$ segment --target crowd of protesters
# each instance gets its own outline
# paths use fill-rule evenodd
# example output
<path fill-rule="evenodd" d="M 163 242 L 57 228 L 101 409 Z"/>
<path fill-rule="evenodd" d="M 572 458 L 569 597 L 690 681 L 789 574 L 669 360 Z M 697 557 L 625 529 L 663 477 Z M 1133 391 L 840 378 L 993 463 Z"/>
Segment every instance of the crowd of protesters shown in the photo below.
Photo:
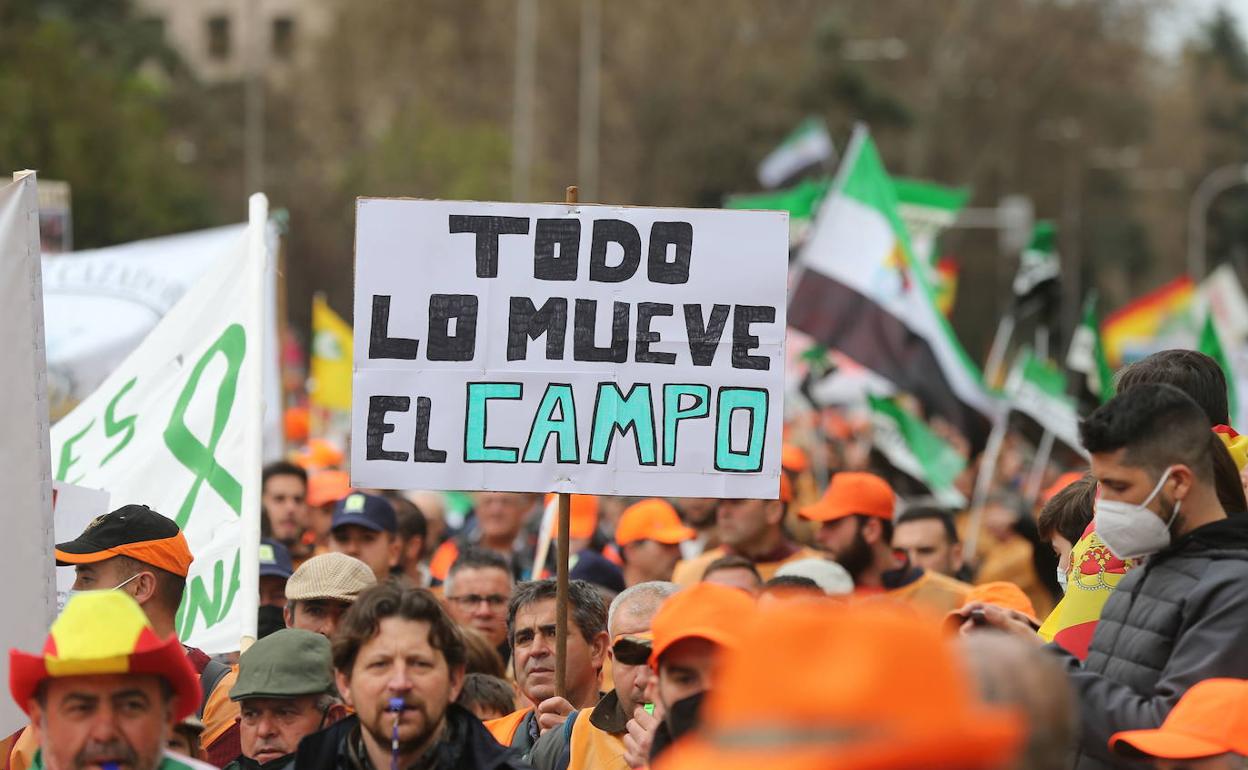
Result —
<path fill-rule="evenodd" d="M 950 510 L 912 493 L 862 447 L 864 427 L 841 415 L 822 415 L 817 445 L 786 444 L 778 499 L 573 497 L 566 653 L 558 676 L 555 557 L 541 522 L 555 502 L 529 493 L 476 492 L 466 509 L 440 493 L 352 489 L 340 452 L 324 441 L 263 470 L 258 639 L 239 655 L 212 658 L 175 638 L 175 619 L 194 556 L 174 522 L 135 499 L 99 519 L 49 557 L 76 574 L 75 591 L 40 649 L 10 652 L 10 692 L 30 724 L 6 741 L 8 768 L 224 768 L 624 770 L 866 768 L 874 770 L 1145 767 L 1248 768 L 1248 506 L 1244 497 L 1242 443 L 1228 424 L 1226 382 L 1212 358 L 1167 350 L 1124 369 L 1116 396 L 1081 421 L 1080 436 L 1090 462 L 1045 468 L 1041 494 L 1029 505 L 1022 442 L 1009 441 L 978 509 Z"/>

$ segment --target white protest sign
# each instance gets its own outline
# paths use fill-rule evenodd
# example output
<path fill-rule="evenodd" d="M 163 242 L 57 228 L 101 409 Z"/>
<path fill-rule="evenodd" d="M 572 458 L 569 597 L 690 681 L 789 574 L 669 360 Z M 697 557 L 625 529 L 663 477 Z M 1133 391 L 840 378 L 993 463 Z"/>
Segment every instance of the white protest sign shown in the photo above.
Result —
<path fill-rule="evenodd" d="M 574 492 L 602 494 L 772 498 L 778 497 L 784 382 L 784 346 L 788 232 L 787 213 L 770 212 L 363 199 L 357 205 L 352 480 L 361 487 Z"/>
<path fill-rule="evenodd" d="M 53 510 L 55 542 L 62 543 L 76 539 L 94 519 L 109 512 L 109 496 L 106 491 L 73 485 L 62 481 L 53 481 Z M 76 579 L 76 572 L 72 566 L 58 568 L 56 576 L 56 607 L 58 613 L 62 610 Z"/>
<path fill-rule="evenodd" d="M 14 182 L 0 189 L 0 330 L 0 357 L 5 363 L 4 377 L 0 377 L 0 422 L 5 426 L 0 438 L 0 497 L 4 501 L 3 544 L 0 548 L 0 584 L 8 589 L 0 593 L 0 649 L 16 648 L 29 651 L 40 650 L 53 615 L 54 581 L 51 552 L 53 546 L 51 475 L 49 465 L 49 438 L 41 284 L 39 261 L 38 197 L 34 172 L 22 172 Z M 0 698 L 0 734 L 8 735 L 27 722 L 25 715 L 10 698 Z M 8 677 L 8 655 L 0 657 L 0 676 Z"/>
<path fill-rule="evenodd" d="M 250 224 L 96 391 L 52 428 L 52 462 L 56 479 L 109 492 L 112 507 L 142 503 L 173 519 L 183 529 L 194 557 L 176 624 L 180 639 L 209 653 L 237 650 L 243 633 L 254 635 L 258 589 L 259 492 L 262 394 L 261 361 L 265 354 L 262 323 L 265 246 L 265 205 L 262 196 L 253 196 Z"/>

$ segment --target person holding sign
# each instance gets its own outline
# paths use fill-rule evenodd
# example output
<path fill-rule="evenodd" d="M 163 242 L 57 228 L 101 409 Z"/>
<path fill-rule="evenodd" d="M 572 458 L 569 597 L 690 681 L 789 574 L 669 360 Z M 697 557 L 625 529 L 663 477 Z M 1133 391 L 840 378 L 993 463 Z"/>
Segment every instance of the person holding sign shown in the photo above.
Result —
<path fill-rule="evenodd" d="M 614 599 L 609 610 L 608 626 L 613 642 L 611 650 L 613 690 L 602 697 L 595 706 L 574 712 L 561 728 L 547 731 L 537 740 L 530 758 L 536 770 L 621 770 L 626 767 L 624 739 L 629 721 L 638 710 L 644 710 L 648 698 L 647 689 L 653 675 L 649 667 L 652 637 L 651 622 L 662 604 L 679 589 L 670 582 L 652 581 L 631 586 Z"/>
<path fill-rule="evenodd" d="M 174 634 L 160 636 L 133 598 L 121 591 L 98 591 L 71 597 L 60 617 L 53 624 L 41 653 L 10 650 L 9 685 L 13 699 L 32 718 L 30 732 L 38 747 L 31 764 L 32 770 L 97 767 L 133 770 L 209 770 L 210 766 L 185 757 L 166 753 L 165 745 L 175 725 L 195 711 L 201 700 L 199 678 Z"/>
<path fill-rule="evenodd" d="M 127 505 L 94 520 L 77 539 L 55 546 L 56 566 L 74 566 L 77 575 L 72 592 L 101 591 L 120 591 L 135 598 L 158 637 L 175 635 L 175 620 L 193 558 L 183 533 L 173 521 L 143 505 Z M 183 645 L 187 657 L 198 675 L 206 699 L 195 708 L 205 726 L 202 741 L 206 758 L 218 766 L 223 766 L 238 754 L 238 708 L 227 696 L 236 676 L 224 665 L 211 660 L 203 651 Z M 33 745 L 27 730 L 15 743 L 10 759 L 10 770 L 22 770 L 30 766 Z"/>
<path fill-rule="evenodd" d="M 720 499 L 716 514 L 718 531 L 722 545 L 706 552 L 694 559 L 677 563 L 672 580 L 678 584 L 686 587 L 700 581 L 709 565 L 726 555 L 737 555 L 747 558 L 753 563 L 764 582 L 772 578 L 781 566 L 791 561 L 822 556 L 818 551 L 794 543 L 785 532 L 783 523 L 794 493 L 787 475 L 780 476 L 780 499 Z"/>
<path fill-rule="evenodd" d="M 539 736 L 546 731 L 561 725 L 575 709 L 593 707 L 599 699 L 599 681 L 610 641 L 607 632 L 607 607 L 599 591 L 588 582 L 570 580 L 566 674 L 567 697 L 558 697 L 555 693 L 556 584 L 554 579 L 522 583 L 516 588 L 509 607 L 508 624 L 516 685 L 530 705 L 502 718 L 488 721 L 485 725 L 500 743 L 517 749 L 527 758 Z"/>

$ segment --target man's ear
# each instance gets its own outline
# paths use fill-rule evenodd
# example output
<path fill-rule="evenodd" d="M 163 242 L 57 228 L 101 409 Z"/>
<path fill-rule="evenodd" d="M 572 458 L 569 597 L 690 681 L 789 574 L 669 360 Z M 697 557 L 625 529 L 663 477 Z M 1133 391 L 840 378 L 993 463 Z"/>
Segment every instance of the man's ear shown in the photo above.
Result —
<path fill-rule="evenodd" d="M 462 665 L 450 669 L 451 702 L 456 701 L 461 693 L 466 675 L 466 668 Z"/>
<path fill-rule="evenodd" d="M 153 599 L 157 590 L 157 579 L 154 573 L 147 571 L 142 571 L 137 574 L 131 583 L 123 587 L 123 590 L 132 588 L 132 596 L 140 605 L 144 605 Z"/>
<path fill-rule="evenodd" d="M 961 542 L 952 544 L 950 548 L 952 566 L 955 571 L 964 567 L 963 545 Z"/>
<path fill-rule="evenodd" d="M 335 668 L 334 673 L 336 686 L 340 695 L 347 706 L 354 708 L 354 703 L 351 695 L 350 684 L 350 677 Z"/>
<path fill-rule="evenodd" d="M 336 703 L 327 710 L 325 720 L 325 727 L 330 726 L 340 721 L 348 716 L 348 709 L 342 704 Z"/>
<path fill-rule="evenodd" d="M 765 502 L 766 510 L 766 520 L 769 525 L 774 526 L 783 522 L 785 515 L 785 504 L 778 500 L 770 500 Z"/>
<path fill-rule="evenodd" d="M 869 516 L 861 518 L 860 531 L 864 540 L 871 546 L 883 541 L 883 528 L 881 520 L 873 516 Z"/>
<path fill-rule="evenodd" d="M 409 564 L 418 562 L 423 551 L 424 543 L 424 538 L 421 536 L 414 536 L 404 541 L 402 554 L 404 563 Z"/>
<path fill-rule="evenodd" d="M 591 657 L 592 667 L 596 670 L 601 670 L 605 664 L 605 662 L 610 646 L 610 636 L 604 631 L 596 635 L 592 641 L 591 646 Z"/>
<path fill-rule="evenodd" d="M 287 628 L 294 628 L 294 608 L 295 604 L 294 601 L 288 601 L 286 605 L 283 609 L 283 615 L 285 624 Z"/>
<path fill-rule="evenodd" d="M 1175 482 L 1173 498 L 1177 500 L 1184 500 L 1190 492 L 1195 482 L 1195 476 L 1190 467 L 1184 464 L 1179 464 L 1172 466 L 1170 479 Z"/>
<path fill-rule="evenodd" d="M 390 534 L 390 541 L 388 549 L 389 553 L 388 560 L 388 566 L 392 568 L 398 565 L 402 552 L 403 544 L 396 534 Z"/>
<path fill-rule="evenodd" d="M 42 745 L 42 733 L 43 711 L 37 699 L 31 698 L 27 705 L 30 722 L 28 729 L 32 731 L 32 735 L 34 739 L 34 746 Z"/>

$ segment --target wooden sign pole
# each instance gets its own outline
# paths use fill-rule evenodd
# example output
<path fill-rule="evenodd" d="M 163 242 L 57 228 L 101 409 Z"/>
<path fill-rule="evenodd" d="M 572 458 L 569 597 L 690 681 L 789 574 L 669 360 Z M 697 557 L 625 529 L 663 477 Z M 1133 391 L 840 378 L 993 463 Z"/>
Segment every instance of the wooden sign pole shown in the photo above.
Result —
<path fill-rule="evenodd" d="M 558 537 L 557 535 L 556 623 L 555 693 L 557 697 L 566 697 L 566 669 L 568 626 L 568 606 L 570 546 L 570 510 L 571 494 L 558 492 L 557 499 Z M 579 194 L 577 186 L 566 187 L 565 204 L 575 204 L 579 203 Z"/>

